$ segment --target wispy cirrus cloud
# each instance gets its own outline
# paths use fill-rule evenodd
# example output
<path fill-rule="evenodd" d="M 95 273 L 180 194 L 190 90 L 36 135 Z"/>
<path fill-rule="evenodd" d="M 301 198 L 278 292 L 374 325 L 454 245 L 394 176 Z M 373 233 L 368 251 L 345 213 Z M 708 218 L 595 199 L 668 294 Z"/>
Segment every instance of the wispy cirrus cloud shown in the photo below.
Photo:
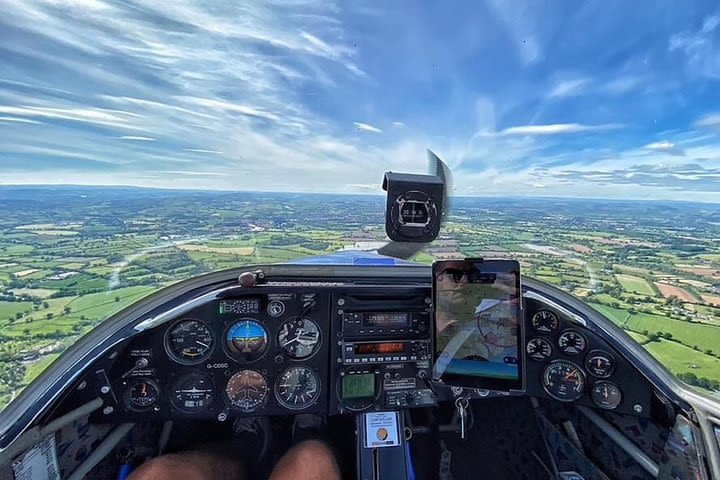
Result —
<path fill-rule="evenodd" d="M 382 133 L 381 129 L 369 124 L 360 122 L 353 122 L 353 123 L 358 130 L 367 132 L 376 133 Z"/>
<path fill-rule="evenodd" d="M 139 141 L 156 141 L 156 139 L 155 138 L 140 136 L 121 136 L 116 138 L 120 140 Z"/>
<path fill-rule="evenodd" d="M 560 82 L 553 87 L 549 93 L 550 98 L 559 97 L 567 97 L 579 95 L 585 92 L 587 88 L 591 83 L 591 80 L 587 78 L 576 78 L 578 79 L 568 80 Z"/>
<path fill-rule="evenodd" d="M 685 152 L 675 144 L 666 140 L 662 140 L 664 141 L 655 142 L 645 145 L 645 149 L 652 151 L 659 152 L 665 152 L 674 155 L 681 156 L 685 156 Z"/>
<path fill-rule="evenodd" d="M 480 135 L 492 137 L 495 136 L 501 137 L 516 136 L 534 136 L 557 135 L 577 133 L 583 132 L 604 131 L 618 129 L 623 125 L 615 124 L 593 125 L 588 125 L 573 123 L 567 124 L 530 125 L 509 127 L 496 132 L 484 132 Z"/>

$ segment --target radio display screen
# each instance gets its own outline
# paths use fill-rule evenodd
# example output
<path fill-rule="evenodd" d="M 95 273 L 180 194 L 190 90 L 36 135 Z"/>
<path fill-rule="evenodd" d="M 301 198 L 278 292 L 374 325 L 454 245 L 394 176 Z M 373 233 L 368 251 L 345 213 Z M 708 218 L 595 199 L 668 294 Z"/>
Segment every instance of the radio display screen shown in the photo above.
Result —
<path fill-rule="evenodd" d="M 361 343 L 355 344 L 354 354 L 360 354 L 401 353 L 405 352 L 405 343 L 401 342 L 378 342 L 376 343 Z"/>
<path fill-rule="evenodd" d="M 365 398 L 375 398 L 375 377 L 373 373 L 363 373 L 361 374 L 356 374 L 346 375 L 342 377 L 342 400 Z"/>
<path fill-rule="evenodd" d="M 367 326 L 404 326 L 410 324 L 410 314 L 406 312 L 402 313 L 398 312 L 399 313 L 371 313 L 365 314 L 363 323 Z"/>

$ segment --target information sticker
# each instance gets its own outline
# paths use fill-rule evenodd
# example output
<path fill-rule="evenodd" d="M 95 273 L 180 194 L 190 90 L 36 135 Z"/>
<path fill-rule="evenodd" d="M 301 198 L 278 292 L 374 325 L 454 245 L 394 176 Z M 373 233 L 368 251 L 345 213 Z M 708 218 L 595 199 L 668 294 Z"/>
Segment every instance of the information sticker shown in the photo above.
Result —
<path fill-rule="evenodd" d="M 21 459 L 16 460 L 13 465 L 14 476 L 15 480 L 60 480 L 59 468 L 57 458 L 55 436 L 53 434 L 46 436 L 43 441 L 26 452 Z"/>
<path fill-rule="evenodd" d="M 365 419 L 365 448 L 372 448 L 398 446 L 400 444 L 397 412 L 380 412 L 378 413 L 368 413 L 364 415 Z"/>

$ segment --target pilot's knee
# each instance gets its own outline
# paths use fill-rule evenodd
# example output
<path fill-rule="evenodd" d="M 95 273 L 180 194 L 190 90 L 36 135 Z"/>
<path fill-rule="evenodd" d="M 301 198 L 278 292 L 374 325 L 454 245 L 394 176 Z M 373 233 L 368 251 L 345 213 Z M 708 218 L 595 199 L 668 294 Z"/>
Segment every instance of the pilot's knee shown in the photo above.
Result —
<path fill-rule="evenodd" d="M 173 478 L 177 473 L 178 466 L 177 464 L 177 460 L 170 456 L 163 456 L 151 459 L 145 462 L 132 472 L 128 479 L 129 480 L 173 480 Z"/>
<path fill-rule="evenodd" d="M 340 479 L 339 469 L 334 456 L 330 448 L 322 442 L 315 440 L 309 440 L 301 443 L 290 449 L 283 457 L 270 478 L 275 479 L 293 478 L 297 480 L 314 478 L 327 479 Z M 289 473 L 292 475 L 285 475 Z"/>
<path fill-rule="evenodd" d="M 186 453 L 172 454 L 165 455 L 148 460 L 135 470 L 128 478 L 128 480 L 206 480 L 214 477 L 209 474 L 214 466 L 210 460 L 200 455 L 196 455 L 191 452 Z M 236 478 L 230 476 L 226 478 Z"/>

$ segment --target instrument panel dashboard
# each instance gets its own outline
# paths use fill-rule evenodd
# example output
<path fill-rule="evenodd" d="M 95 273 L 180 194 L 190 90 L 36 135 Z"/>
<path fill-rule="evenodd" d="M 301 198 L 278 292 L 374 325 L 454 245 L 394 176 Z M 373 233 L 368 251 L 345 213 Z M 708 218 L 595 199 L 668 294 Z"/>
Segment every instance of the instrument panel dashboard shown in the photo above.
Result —
<path fill-rule="evenodd" d="M 436 399 L 420 378 L 432 368 L 432 324 L 429 286 L 319 286 L 315 287 L 267 285 L 208 302 L 172 320 L 131 337 L 104 369 L 92 369 L 100 384 L 109 386 L 103 394 L 115 408 L 103 418 L 117 421 L 160 420 L 188 418 L 224 420 L 240 416 L 310 413 L 324 414 L 351 413 L 368 409 L 396 409 L 435 405 Z M 649 415 L 653 392 L 643 375 L 597 333 L 537 299 L 524 297 L 525 395 L 635 415 Z"/>
<path fill-rule="evenodd" d="M 106 375 L 120 407 L 113 415 L 123 417 L 135 417 L 145 414 L 167 418 L 183 417 L 224 419 L 233 416 L 286 414 L 290 412 L 325 413 L 327 409 L 328 368 L 329 298 L 325 293 L 283 288 L 282 293 L 259 291 L 240 297 L 215 300 L 132 339 Z"/>
<path fill-rule="evenodd" d="M 525 342 L 527 391 L 535 396 L 601 409 L 642 416 L 649 415 L 652 398 L 651 391 L 644 377 L 609 344 L 596 333 L 571 319 L 561 311 L 530 298 L 525 300 L 525 315 L 526 329 Z"/>

